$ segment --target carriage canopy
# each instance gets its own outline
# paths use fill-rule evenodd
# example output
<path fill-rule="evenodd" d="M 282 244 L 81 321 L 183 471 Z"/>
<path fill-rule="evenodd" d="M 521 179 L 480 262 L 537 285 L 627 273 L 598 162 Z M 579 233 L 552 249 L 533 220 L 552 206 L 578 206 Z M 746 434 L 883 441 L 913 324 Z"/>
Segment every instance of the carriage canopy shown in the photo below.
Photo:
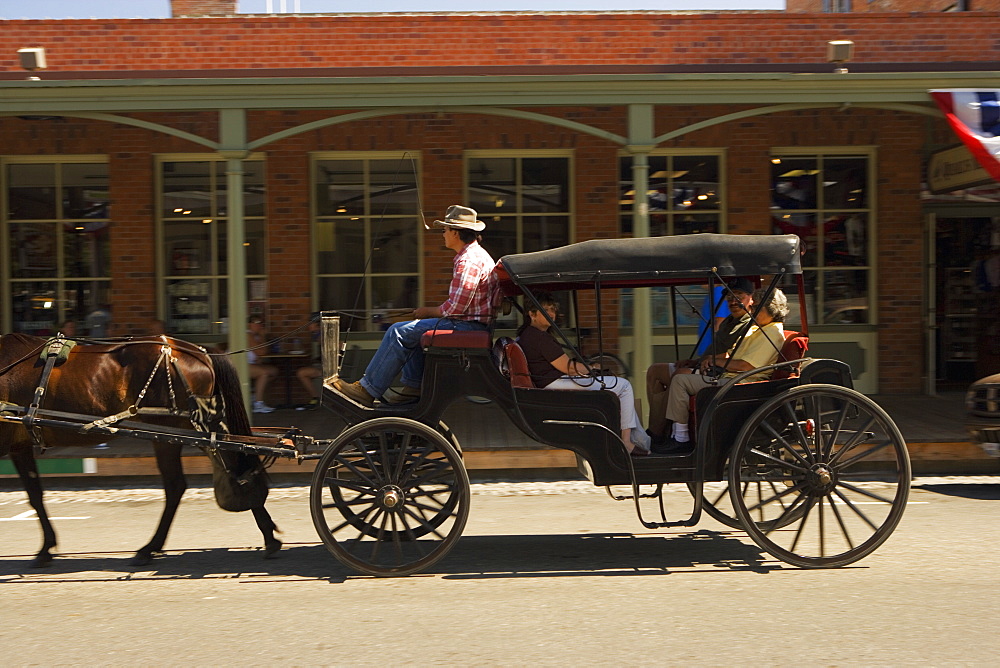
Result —
<path fill-rule="evenodd" d="M 625 239 L 590 240 L 554 249 L 503 256 L 495 269 L 506 294 L 518 293 L 522 286 L 553 290 L 586 289 L 598 284 L 607 288 L 704 283 L 714 273 L 724 277 L 788 274 L 801 274 L 799 238 L 795 235 L 756 236 L 702 233 L 688 235 Z"/>

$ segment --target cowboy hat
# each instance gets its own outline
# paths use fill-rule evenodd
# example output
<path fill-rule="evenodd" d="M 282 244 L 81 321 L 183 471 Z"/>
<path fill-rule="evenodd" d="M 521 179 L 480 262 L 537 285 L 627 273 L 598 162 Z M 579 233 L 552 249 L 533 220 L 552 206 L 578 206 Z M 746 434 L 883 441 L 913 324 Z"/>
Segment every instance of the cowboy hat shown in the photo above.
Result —
<path fill-rule="evenodd" d="M 459 205 L 452 205 L 447 208 L 443 220 L 435 220 L 433 225 L 458 229 L 467 229 L 475 231 L 482 231 L 485 227 L 485 223 L 477 219 L 478 215 L 474 209 Z"/>

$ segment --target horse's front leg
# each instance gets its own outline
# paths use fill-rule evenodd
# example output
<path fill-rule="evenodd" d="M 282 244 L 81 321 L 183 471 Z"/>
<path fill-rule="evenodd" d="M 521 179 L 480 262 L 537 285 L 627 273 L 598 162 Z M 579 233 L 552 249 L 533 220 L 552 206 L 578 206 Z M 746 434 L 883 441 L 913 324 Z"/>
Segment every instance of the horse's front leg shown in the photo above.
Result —
<path fill-rule="evenodd" d="M 47 514 L 43 501 L 43 491 L 33 452 L 30 446 L 19 449 L 14 449 L 10 454 L 28 497 L 30 505 L 36 513 L 41 525 L 43 536 L 43 542 L 41 548 L 30 565 L 34 568 L 40 568 L 49 565 L 53 558 L 51 551 L 57 544 L 55 533 Z"/>
<path fill-rule="evenodd" d="M 273 521 L 267 510 L 262 506 L 251 509 L 258 527 L 264 537 L 265 545 L 264 558 L 270 558 L 276 554 L 282 546 L 282 541 L 278 540 L 274 535 L 275 532 L 280 532 Z"/>
<path fill-rule="evenodd" d="M 154 450 L 158 469 L 160 473 L 165 495 L 165 501 L 163 511 L 158 525 L 153 537 L 147 545 L 139 549 L 131 561 L 131 565 L 145 565 L 151 561 L 155 553 L 162 551 L 164 545 L 173 520 L 182 497 L 187 488 L 187 484 L 181 460 L 181 446 L 158 441 L 154 441 Z"/>

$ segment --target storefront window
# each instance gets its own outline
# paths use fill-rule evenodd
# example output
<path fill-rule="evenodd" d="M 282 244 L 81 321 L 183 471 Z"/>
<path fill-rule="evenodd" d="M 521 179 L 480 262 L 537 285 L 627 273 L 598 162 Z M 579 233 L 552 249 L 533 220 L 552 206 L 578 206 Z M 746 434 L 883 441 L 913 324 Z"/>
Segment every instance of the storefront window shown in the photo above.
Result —
<path fill-rule="evenodd" d="M 61 162 L 14 158 L 3 160 L 4 220 L 8 279 L 10 283 L 10 302 L 5 306 L 9 309 L 13 331 L 42 335 L 53 335 L 65 321 L 76 321 L 78 335 L 106 336 L 107 332 L 108 296 L 110 281 L 110 237 L 107 163 L 102 156 L 73 157 Z"/>
<path fill-rule="evenodd" d="M 570 159 L 567 155 L 506 155 L 493 152 L 470 152 L 466 153 L 467 200 L 488 226 L 483 245 L 496 259 L 508 254 L 528 252 L 558 247 L 569 243 L 571 222 Z"/>
<path fill-rule="evenodd" d="M 159 164 L 162 297 L 167 331 L 181 336 L 220 335 L 225 333 L 228 311 L 226 296 L 228 274 L 227 251 L 227 200 L 226 161 L 213 157 L 193 156 L 189 159 L 166 159 Z M 260 287 L 266 283 L 265 225 L 265 189 L 264 162 L 258 158 L 243 161 L 244 244 L 248 291 L 267 293 Z"/>
<path fill-rule="evenodd" d="M 721 174 L 721 154 L 652 154 L 648 157 L 649 167 L 649 186 L 646 199 L 649 206 L 650 237 L 708 232 L 716 233 L 723 232 L 722 213 L 724 207 L 723 184 Z M 654 327 L 667 327 L 672 325 L 675 312 L 678 326 L 694 326 L 698 324 L 708 285 L 686 287 L 675 291 L 672 306 L 670 289 L 653 289 L 651 293 L 652 318 Z M 632 170 L 633 160 L 631 156 L 622 156 L 619 160 L 619 194 L 620 228 L 622 236 L 632 236 L 635 193 Z M 631 291 L 624 291 L 621 326 L 631 326 Z"/>
<path fill-rule="evenodd" d="M 397 153 L 388 158 L 384 153 L 317 155 L 313 167 L 315 263 L 317 270 L 317 307 L 357 314 L 358 319 L 341 321 L 356 331 L 379 331 L 388 327 L 393 310 L 419 307 L 420 226 L 416 219 L 420 209 L 417 188 L 417 175 L 410 159 L 401 160 Z"/>
<path fill-rule="evenodd" d="M 801 238 L 803 251 L 802 262 L 805 277 L 805 298 L 810 323 L 830 325 L 871 323 L 870 294 L 872 219 L 870 155 L 824 153 L 805 155 L 776 150 L 771 160 L 771 211 L 774 234 L 796 234 Z M 788 322 L 796 326 L 800 324 L 797 289 L 791 285 L 785 285 L 790 302 L 796 302 Z"/>

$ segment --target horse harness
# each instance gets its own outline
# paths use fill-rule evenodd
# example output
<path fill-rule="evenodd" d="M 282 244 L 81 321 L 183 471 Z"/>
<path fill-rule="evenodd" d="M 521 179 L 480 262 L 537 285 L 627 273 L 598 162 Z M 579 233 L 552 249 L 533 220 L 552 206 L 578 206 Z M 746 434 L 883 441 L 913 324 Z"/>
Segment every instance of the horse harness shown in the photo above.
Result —
<path fill-rule="evenodd" d="M 168 341 L 164 336 L 156 362 L 138 395 L 135 402 L 119 413 L 96 419 L 82 426 L 79 431 L 85 434 L 96 428 L 108 428 L 124 419 L 140 415 L 175 416 L 188 417 L 194 427 L 201 431 L 215 431 L 210 427 L 225 426 L 219 418 L 219 412 L 213 397 L 201 397 L 194 394 L 185 374 L 179 366 Z M 68 359 L 70 349 L 77 344 L 75 340 L 67 339 L 60 334 L 45 344 L 43 351 L 44 366 L 31 403 L 22 421 L 30 435 L 37 455 L 44 453 L 46 447 L 42 439 L 40 427 L 35 422 L 47 389 L 53 368 Z M 141 404 L 153 380 L 162 365 L 167 379 L 170 406 L 166 407 L 142 407 Z M 175 370 L 189 396 L 196 405 L 192 411 L 183 411 L 178 407 L 170 367 Z"/>

